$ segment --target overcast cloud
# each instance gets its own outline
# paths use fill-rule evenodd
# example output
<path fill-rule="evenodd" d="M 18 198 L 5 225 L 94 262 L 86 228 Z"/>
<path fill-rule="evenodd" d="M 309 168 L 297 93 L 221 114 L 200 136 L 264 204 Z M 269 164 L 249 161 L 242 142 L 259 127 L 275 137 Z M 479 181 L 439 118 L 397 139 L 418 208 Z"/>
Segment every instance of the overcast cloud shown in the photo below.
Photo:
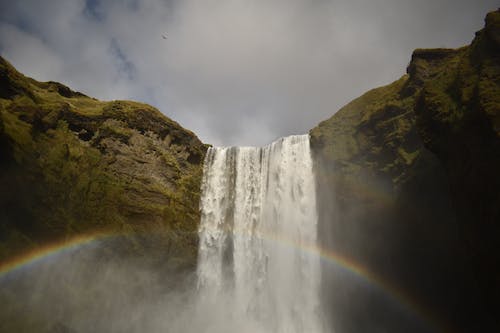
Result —
<path fill-rule="evenodd" d="M 404 74 L 413 49 L 420 47 L 458 47 L 469 43 L 482 26 L 486 12 L 495 9 L 499 2 L 491 0 L 370 0 L 150 0 L 0 0 L 0 53 L 23 73 L 41 81 L 58 80 L 74 89 L 103 100 L 130 99 L 142 101 L 156 106 L 166 115 L 197 134 L 205 142 L 217 145 L 263 145 L 281 136 L 304 133 L 336 112 L 340 107 L 369 89 L 392 82 Z"/>

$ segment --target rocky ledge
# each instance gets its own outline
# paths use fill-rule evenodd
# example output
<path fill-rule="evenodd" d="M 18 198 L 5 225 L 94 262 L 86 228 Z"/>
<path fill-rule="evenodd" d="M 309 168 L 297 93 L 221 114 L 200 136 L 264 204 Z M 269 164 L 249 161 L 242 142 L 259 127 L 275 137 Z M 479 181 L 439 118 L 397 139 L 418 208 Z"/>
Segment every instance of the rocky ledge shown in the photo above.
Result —
<path fill-rule="evenodd" d="M 159 261 L 166 265 L 192 268 L 195 264 L 197 252 L 197 228 L 199 221 L 198 205 L 203 158 L 207 147 L 195 135 L 150 106 L 130 101 L 116 101 L 104 102 L 86 96 L 57 82 L 39 82 L 22 75 L 4 59 L 0 58 L 0 182 L 2 189 L 0 196 L 0 262 L 49 243 L 85 234 L 100 233 L 124 236 L 123 250 L 140 256 L 146 254 L 152 259 L 157 251 Z"/>

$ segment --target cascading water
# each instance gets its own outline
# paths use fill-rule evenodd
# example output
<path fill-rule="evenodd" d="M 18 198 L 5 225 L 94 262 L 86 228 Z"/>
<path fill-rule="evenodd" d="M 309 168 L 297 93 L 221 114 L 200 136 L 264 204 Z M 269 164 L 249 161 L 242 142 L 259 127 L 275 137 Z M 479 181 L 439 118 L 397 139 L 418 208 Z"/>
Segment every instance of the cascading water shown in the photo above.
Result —
<path fill-rule="evenodd" d="M 200 237 L 198 271 L 199 302 L 205 307 L 220 307 L 229 326 L 232 321 L 240 332 L 324 332 L 320 310 L 320 261 L 316 250 L 317 230 L 316 196 L 308 134 L 283 138 L 263 148 L 246 147 L 210 148 L 205 159 L 201 204 L 202 217 L 199 232 Z M 204 327 L 205 331 L 220 331 L 220 324 Z"/>

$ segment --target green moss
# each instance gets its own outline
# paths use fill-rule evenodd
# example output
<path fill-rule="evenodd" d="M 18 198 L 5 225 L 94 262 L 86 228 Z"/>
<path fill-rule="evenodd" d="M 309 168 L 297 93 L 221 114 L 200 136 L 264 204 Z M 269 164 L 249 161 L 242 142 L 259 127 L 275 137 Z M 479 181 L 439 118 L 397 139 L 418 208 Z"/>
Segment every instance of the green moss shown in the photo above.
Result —
<path fill-rule="evenodd" d="M 181 170 L 180 166 L 178 161 L 174 155 L 168 152 L 165 152 L 161 155 L 166 166 L 175 170 L 176 174 L 179 174 Z"/>
<path fill-rule="evenodd" d="M 394 188 L 398 188 L 411 177 L 416 176 L 411 171 L 424 149 L 439 151 L 469 125 L 470 119 L 483 117 L 486 124 L 490 124 L 496 135 L 500 135 L 500 88 L 498 78 L 500 74 L 500 59 L 498 55 L 500 36 L 500 11 L 489 13 L 486 20 L 486 28 L 476 34 L 476 38 L 471 45 L 455 49 L 416 49 L 407 70 L 408 74 L 389 85 L 371 90 L 343 107 L 331 118 L 322 122 L 310 132 L 313 151 L 323 166 L 327 165 L 326 173 L 333 172 L 334 178 L 341 179 L 340 183 L 349 183 L 349 179 L 360 179 L 373 176 L 378 179 L 391 179 Z"/>
<path fill-rule="evenodd" d="M 389 85 L 372 90 L 349 103 L 328 120 L 321 123 L 311 131 L 312 144 L 316 152 L 324 163 L 335 166 L 337 178 L 343 178 L 342 183 L 349 183 L 348 179 L 360 179 L 361 174 L 383 174 L 397 182 L 402 179 L 401 174 L 404 165 L 414 160 L 400 154 L 399 147 L 413 144 L 408 144 L 415 120 L 411 111 L 415 103 L 414 95 L 403 97 L 403 91 L 407 87 L 409 77 L 406 75 Z"/>
<path fill-rule="evenodd" d="M 398 152 L 400 156 L 404 161 L 406 165 L 412 165 L 416 159 L 420 154 L 420 150 L 416 150 L 412 152 L 409 152 L 405 151 L 405 149 L 401 147 L 398 147 Z"/>
<path fill-rule="evenodd" d="M 14 155 L 15 160 L 21 163 L 26 160 L 26 155 L 31 151 L 33 143 L 31 135 L 32 127 L 31 125 L 19 119 L 18 115 L 5 111 L 7 110 L 0 110 L 4 129 L 4 133 L 11 139 L 13 143 Z"/>
<path fill-rule="evenodd" d="M 100 230 L 127 235 L 129 252 L 141 255 L 149 246 L 144 235 L 154 234 L 164 240 L 165 252 L 173 241 L 178 250 L 175 260 L 192 266 L 195 260 L 196 232 L 199 216 L 198 205 L 202 163 L 187 160 L 191 153 L 200 154 L 202 160 L 206 147 L 194 135 L 163 115 L 153 107 L 140 103 L 125 101 L 102 102 L 83 95 L 55 82 L 37 82 L 22 75 L 0 57 L 0 77 L 7 86 L 0 97 L 0 147 L 7 163 L 0 163 L 0 180 L 3 188 L 11 188 L 10 193 L 0 194 L 0 207 L 3 213 L 0 217 L 0 261 L 44 243 Z M 170 142 L 164 141 L 168 135 Z"/>

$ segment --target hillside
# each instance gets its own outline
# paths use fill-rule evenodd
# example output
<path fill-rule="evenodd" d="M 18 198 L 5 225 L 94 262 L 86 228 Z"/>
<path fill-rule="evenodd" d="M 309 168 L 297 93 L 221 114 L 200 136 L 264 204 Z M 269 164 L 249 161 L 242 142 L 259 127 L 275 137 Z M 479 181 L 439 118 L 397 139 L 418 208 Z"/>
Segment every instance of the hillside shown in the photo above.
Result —
<path fill-rule="evenodd" d="M 153 258 L 156 250 L 163 264 L 184 267 L 194 267 L 197 253 L 197 227 L 199 220 L 198 204 L 203 159 L 207 147 L 195 135 L 150 106 L 130 101 L 117 101 L 103 102 L 74 91 L 57 82 L 38 82 L 19 73 L 5 60 L 0 58 L 0 182 L 2 189 L 0 196 L 0 262 L 33 250 L 48 243 L 56 242 L 77 236 L 98 233 L 123 236 L 121 249 L 126 253 Z"/>
<path fill-rule="evenodd" d="M 456 49 L 418 49 L 414 51 L 406 74 L 390 85 L 372 90 L 351 102 L 310 132 L 316 163 L 320 196 L 320 220 L 324 244 L 366 266 L 388 283 L 404 290 L 422 307 L 447 320 L 439 326 L 455 331 L 484 331 L 498 325 L 498 314 L 494 305 L 500 294 L 500 176 L 500 51 L 500 10 L 487 14 L 485 28 L 477 33 L 471 45 Z M 373 314 L 363 314 L 364 309 L 359 309 L 358 316 L 365 318 Z"/>
<path fill-rule="evenodd" d="M 500 314 L 497 304 L 500 294 L 500 55 L 500 10 L 487 14 L 484 29 L 477 32 L 471 44 L 457 49 L 417 49 L 413 53 L 405 75 L 389 85 L 371 90 L 348 104 L 310 131 L 317 188 L 321 254 L 339 265 L 322 271 L 322 297 L 337 332 L 372 332 L 377 322 L 385 332 L 423 332 L 419 328 L 403 326 L 415 322 L 390 311 L 402 304 L 410 309 L 411 314 L 422 318 L 437 332 L 500 332 Z M 0 257 L 0 274 L 5 264 L 52 244 L 65 244 L 78 237 L 98 235 L 108 240 L 98 249 L 95 262 L 84 263 L 85 281 L 94 283 L 93 265 L 104 267 L 122 258 L 134 258 L 134 266 L 125 261 L 118 272 L 147 290 L 150 286 L 130 273 L 142 264 L 154 267 L 154 278 L 168 280 L 166 272 L 193 272 L 197 261 L 200 189 L 204 157 L 208 147 L 193 134 L 151 106 L 131 101 L 99 101 L 56 82 L 39 82 L 23 75 L 0 56 Z M 29 327 L 27 333 L 46 319 L 44 315 L 26 316 L 21 298 L 18 306 L 4 307 L 2 327 Z M 94 294 L 68 280 L 63 288 L 57 285 L 64 300 L 68 290 L 75 293 L 75 307 L 83 302 L 93 308 Z M 5 288 L 0 293 L 5 304 L 17 298 L 17 293 Z M 361 282 L 336 267 L 350 264 Z M 154 295 L 169 289 L 159 284 L 150 293 Z M 50 317 L 46 332 L 61 331 L 54 325 Z M 192 275 L 173 275 L 172 280 Z M 191 279 L 184 287 L 194 289 Z M 116 282 L 108 276 L 108 285 Z M 25 290 L 22 280 L 18 290 Z"/>

